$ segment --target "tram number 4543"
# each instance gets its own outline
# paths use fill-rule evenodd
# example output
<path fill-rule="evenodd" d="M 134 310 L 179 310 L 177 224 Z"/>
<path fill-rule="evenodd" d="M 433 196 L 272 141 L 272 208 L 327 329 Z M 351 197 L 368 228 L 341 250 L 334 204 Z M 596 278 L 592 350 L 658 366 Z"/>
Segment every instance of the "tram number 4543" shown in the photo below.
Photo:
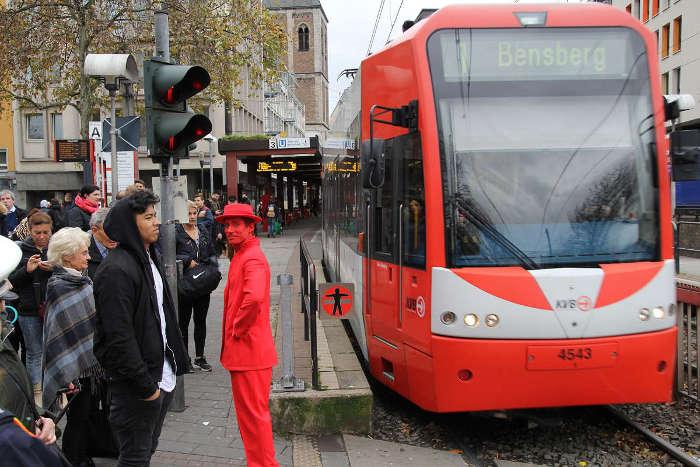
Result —
<path fill-rule="evenodd" d="M 562 348 L 557 355 L 559 359 L 571 361 L 574 360 L 588 360 L 592 358 L 592 348 Z"/>

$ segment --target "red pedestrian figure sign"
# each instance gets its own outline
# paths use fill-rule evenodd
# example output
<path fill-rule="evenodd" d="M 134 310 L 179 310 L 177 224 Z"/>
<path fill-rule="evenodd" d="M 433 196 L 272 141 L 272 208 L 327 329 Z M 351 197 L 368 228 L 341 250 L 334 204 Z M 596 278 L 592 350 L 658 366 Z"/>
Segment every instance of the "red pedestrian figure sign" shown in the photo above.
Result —
<path fill-rule="evenodd" d="M 353 306 L 354 296 L 354 285 L 351 283 L 328 283 L 319 285 L 319 294 L 320 304 L 324 311 L 330 316 L 340 318 L 345 317 L 351 310 Z"/>

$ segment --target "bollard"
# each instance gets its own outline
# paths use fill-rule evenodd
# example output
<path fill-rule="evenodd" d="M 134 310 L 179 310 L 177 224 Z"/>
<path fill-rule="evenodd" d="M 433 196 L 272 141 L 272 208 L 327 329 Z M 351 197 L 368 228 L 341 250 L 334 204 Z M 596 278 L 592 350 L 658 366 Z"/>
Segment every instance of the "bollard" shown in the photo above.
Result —
<path fill-rule="evenodd" d="M 185 400 L 184 377 L 185 376 L 181 375 L 176 377 L 176 386 L 172 400 L 168 411 L 177 412 L 183 412 L 185 409 Z M 176 315 L 178 308 L 178 304 L 177 283 L 182 275 L 183 271 L 183 264 L 181 260 L 176 261 L 177 269 L 176 279 L 174 287 L 170 284 Z"/>
<path fill-rule="evenodd" d="M 273 392 L 305 391 L 305 386 L 303 380 L 294 376 L 294 361 L 292 315 L 291 305 L 293 277 L 291 274 L 285 273 L 277 276 L 277 281 L 280 288 L 280 317 L 282 324 L 282 336 L 283 372 L 279 381 L 274 381 L 272 387 Z"/>

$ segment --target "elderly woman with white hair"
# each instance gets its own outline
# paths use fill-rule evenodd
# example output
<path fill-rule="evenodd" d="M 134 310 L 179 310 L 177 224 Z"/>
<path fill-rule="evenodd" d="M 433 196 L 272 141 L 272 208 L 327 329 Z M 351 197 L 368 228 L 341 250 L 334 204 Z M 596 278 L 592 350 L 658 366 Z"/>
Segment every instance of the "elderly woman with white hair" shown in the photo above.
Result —
<path fill-rule="evenodd" d="M 53 275 L 48 279 L 45 321 L 44 325 L 43 382 L 44 401 L 47 406 L 54 400 L 59 389 L 64 388 L 74 389 L 79 381 L 82 388 L 69 406 L 62 447 L 65 455 L 73 465 L 92 465 L 87 453 L 89 434 L 88 420 L 95 378 L 102 375 L 102 370 L 93 353 L 93 337 L 95 330 L 96 315 L 92 282 L 86 274 L 89 256 L 90 235 L 77 227 L 68 227 L 60 230 L 52 236 L 48 246 L 47 259 L 54 266 Z"/>

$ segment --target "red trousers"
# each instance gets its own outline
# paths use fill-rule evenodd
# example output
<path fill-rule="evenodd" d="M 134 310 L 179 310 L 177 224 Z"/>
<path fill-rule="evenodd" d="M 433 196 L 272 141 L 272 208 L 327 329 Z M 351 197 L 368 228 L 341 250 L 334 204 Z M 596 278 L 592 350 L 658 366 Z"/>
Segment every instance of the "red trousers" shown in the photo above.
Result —
<path fill-rule="evenodd" d="M 249 467 L 279 467 L 275 458 L 271 419 L 269 408 L 269 398 L 272 375 L 272 368 L 260 370 L 242 371 L 231 371 L 231 384 L 239 430 L 241 435 Z"/>

